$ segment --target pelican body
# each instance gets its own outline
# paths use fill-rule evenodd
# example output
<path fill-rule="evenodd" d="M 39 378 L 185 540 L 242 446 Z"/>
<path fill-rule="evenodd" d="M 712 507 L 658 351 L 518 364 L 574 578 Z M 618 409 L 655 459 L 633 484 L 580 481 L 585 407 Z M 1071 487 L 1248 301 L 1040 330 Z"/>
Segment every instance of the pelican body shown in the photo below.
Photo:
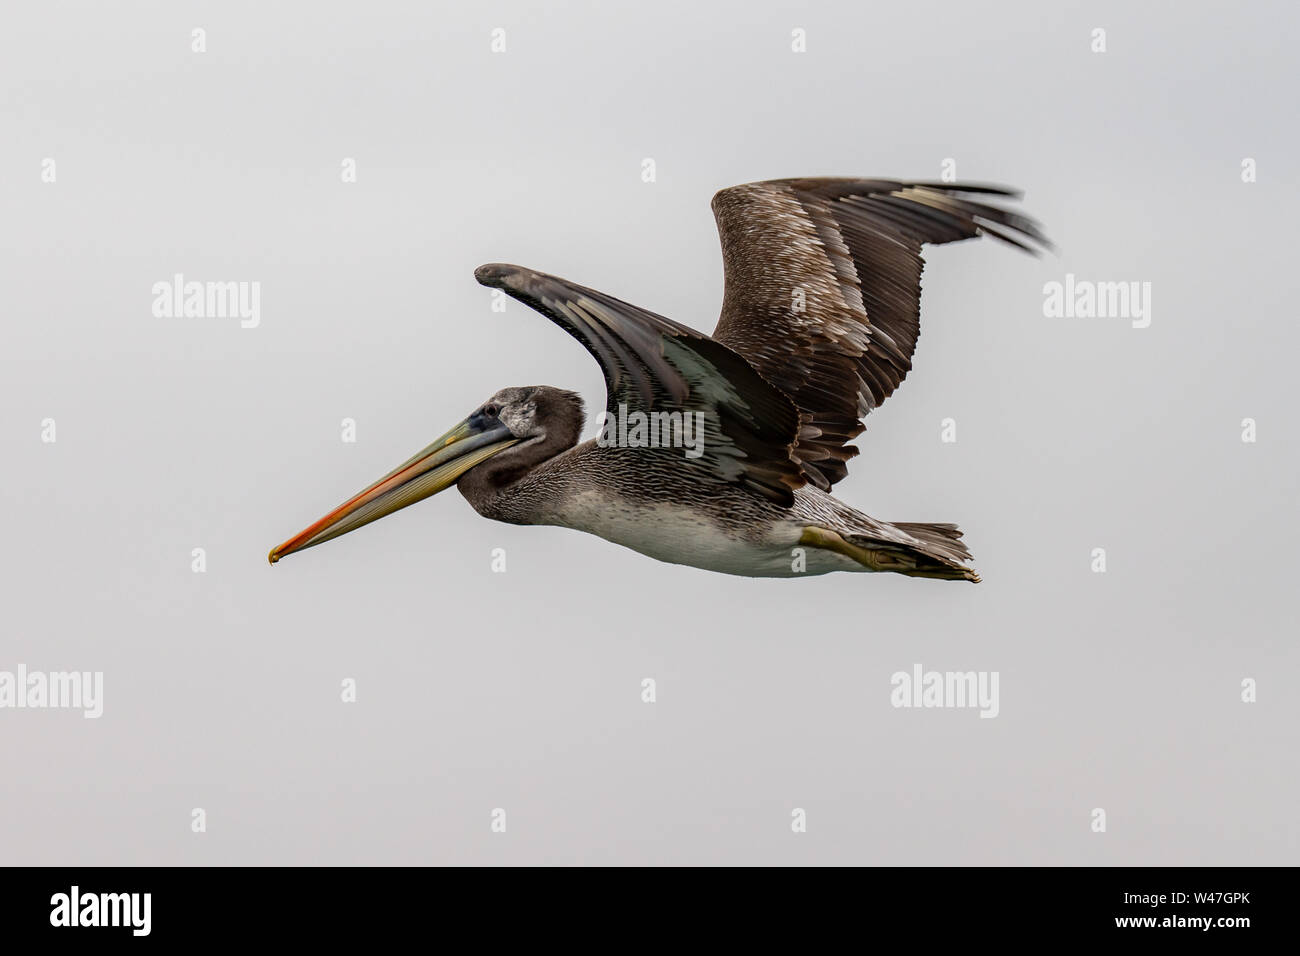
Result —
<path fill-rule="evenodd" d="M 1003 187 L 852 179 L 793 179 L 754 183 L 722 190 L 712 200 L 723 248 L 726 283 L 721 319 L 712 337 L 590 288 L 520 266 L 493 264 L 476 269 L 476 280 L 525 302 L 576 338 L 600 363 L 607 388 L 606 421 L 600 437 L 579 443 L 586 415 L 579 395 L 547 385 L 501 389 L 445 435 L 270 553 L 271 562 L 339 536 L 454 485 L 481 516 L 515 524 L 556 525 L 584 531 L 662 561 L 751 577 L 792 577 L 840 571 L 885 571 L 926 578 L 980 581 L 954 524 L 880 521 L 854 509 L 830 494 L 859 450 L 848 443 L 863 430 L 863 419 L 891 395 L 909 371 L 919 332 L 921 246 L 989 234 L 1028 251 L 1049 244 L 1033 221 L 984 199 L 1015 194 Z"/>

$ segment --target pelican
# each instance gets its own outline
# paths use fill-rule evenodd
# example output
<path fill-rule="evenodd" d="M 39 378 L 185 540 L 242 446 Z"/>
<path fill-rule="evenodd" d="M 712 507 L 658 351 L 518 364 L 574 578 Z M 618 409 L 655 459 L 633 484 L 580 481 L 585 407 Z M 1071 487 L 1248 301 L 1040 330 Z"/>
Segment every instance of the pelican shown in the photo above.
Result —
<path fill-rule="evenodd" d="M 789 577 L 841 571 L 893 572 L 913 577 L 980 582 L 955 524 L 883 521 L 869 516 L 832 497 L 831 487 L 845 475 L 865 418 L 892 394 L 909 372 L 918 338 L 923 245 L 989 235 L 1032 253 L 1051 246 L 1034 221 L 985 200 L 1021 194 L 1000 186 L 842 178 L 764 180 L 721 190 L 711 201 L 723 249 L 725 288 L 720 321 L 711 336 L 593 289 L 520 266 L 490 263 L 475 270 L 478 283 L 503 291 L 541 313 L 579 341 L 601 365 L 608 395 L 601 436 L 580 443 L 585 410 L 578 394 L 551 386 L 506 387 L 406 462 L 270 552 L 269 561 L 316 546 L 455 485 L 479 515 L 512 524 L 561 526 L 584 531 L 661 561 L 746 577 Z"/>

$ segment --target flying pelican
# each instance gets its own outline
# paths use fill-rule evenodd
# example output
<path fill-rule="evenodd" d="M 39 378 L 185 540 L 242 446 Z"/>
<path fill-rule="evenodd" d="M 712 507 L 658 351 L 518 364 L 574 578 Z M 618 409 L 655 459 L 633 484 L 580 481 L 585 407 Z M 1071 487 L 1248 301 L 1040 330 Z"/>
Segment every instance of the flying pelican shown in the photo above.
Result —
<path fill-rule="evenodd" d="M 487 518 L 517 524 L 556 525 L 585 531 L 662 561 L 743 576 L 784 577 L 840 571 L 886 571 L 919 577 L 980 582 L 954 524 L 882 521 L 855 510 L 829 494 L 859 449 L 847 443 L 863 431 L 862 419 L 890 396 L 909 372 L 919 333 L 921 247 L 988 234 L 1027 251 L 1050 245 L 1033 220 L 983 201 L 983 197 L 1020 197 L 1006 187 L 842 178 L 805 178 L 758 182 L 721 190 L 711 201 L 723 248 L 725 290 L 720 320 L 712 337 L 590 288 L 523 267 L 493 263 L 476 269 L 476 279 L 535 308 L 579 341 L 601 365 L 607 389 L 606 423 L 600 437 L 578 444 L 585 417 L 580 396 L 551 386 L 506 387 L 405 463 L 269 553 L 270 562 L 337 537 L 455 485 L 476 511 Z"/>

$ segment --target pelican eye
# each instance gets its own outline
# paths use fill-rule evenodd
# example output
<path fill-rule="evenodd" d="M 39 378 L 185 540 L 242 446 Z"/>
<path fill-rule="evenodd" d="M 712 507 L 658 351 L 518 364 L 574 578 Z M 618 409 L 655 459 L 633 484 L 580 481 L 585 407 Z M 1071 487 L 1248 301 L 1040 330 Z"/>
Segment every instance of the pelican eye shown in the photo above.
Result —
<path fill-rule="evenodd" d="M 488 417 L 497 417 L 500 411 L 500 407 L 494 404 L 489 404 L 483 407 L 483 414 Z"/>

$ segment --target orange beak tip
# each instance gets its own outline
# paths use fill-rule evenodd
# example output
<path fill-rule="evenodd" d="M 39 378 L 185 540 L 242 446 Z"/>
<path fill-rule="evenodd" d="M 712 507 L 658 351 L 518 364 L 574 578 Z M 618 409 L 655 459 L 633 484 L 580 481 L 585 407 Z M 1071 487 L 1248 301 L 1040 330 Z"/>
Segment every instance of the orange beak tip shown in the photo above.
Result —
<path fill-rule="evenodd" d="M 268 555 L 268 560 L 271 565 L 274 565 L 279 560 L 278 547 L 271 550 Z"/>

